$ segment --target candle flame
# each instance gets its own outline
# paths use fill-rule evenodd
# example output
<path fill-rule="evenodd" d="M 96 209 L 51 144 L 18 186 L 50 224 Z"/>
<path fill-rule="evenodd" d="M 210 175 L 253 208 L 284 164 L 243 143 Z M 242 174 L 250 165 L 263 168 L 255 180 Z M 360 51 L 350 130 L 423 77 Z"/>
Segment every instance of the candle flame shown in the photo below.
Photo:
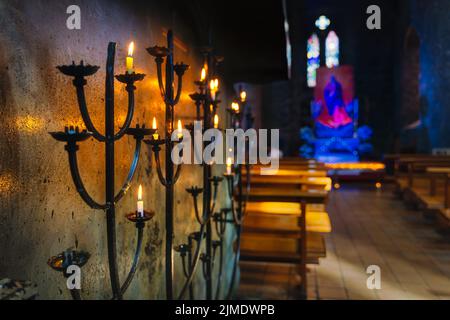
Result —
<path fill-rule="evenodd" d="M 201 80 L 202 82 L 206 80 L 206 71 L 205 67 L 203 67 L 201 73 Z"/>
<path fill-rule="evenodd" d="M 131 57 L 133 56 L 134 50 L 134 46 L 135 48 L 134 42 L 132 42 L 129 44 L 128 51 L 128 56 Z"/>
<path fill-rule="evenodd" d="M 152 129 L 157 130 L 157 124 L 156 117 L 153 118 Z"/>
<path fill-rule="evenodd" d="M 227 159 L 227 166 L 230 167 L 232 166 L 233 162 L 232 158 L 230 157 L 228 158 Z"/>
<path fill-rule="evenodd" d="M 181 136 L 183 129 L 181 120 L 178 120 L 178 132 Z"/>
<path fill-rule="evenodd" d="M 247 98 L 247 94 L 246 91 L 242 91 L 240 95 L 241 101 L 244 102 L 245 102 Z"/>
<path fill-rule="evenodd" d="M 219 126 L 219 116 L 216 114 L 214 117 L 214 127 L 216 130 Z"/>
<path fill-rule="evenodd" d="M 142 201 L 143 197 L 143 190 L 142 185 L 139 186 L 138 195 L 138 201 Z"/>
<path fill-rule="evenodd" d="M 233 102 L 231 107 L 233 111 L 238 112 L 240 107 L 239 108 L 239 104 L 235 102 Z"/>

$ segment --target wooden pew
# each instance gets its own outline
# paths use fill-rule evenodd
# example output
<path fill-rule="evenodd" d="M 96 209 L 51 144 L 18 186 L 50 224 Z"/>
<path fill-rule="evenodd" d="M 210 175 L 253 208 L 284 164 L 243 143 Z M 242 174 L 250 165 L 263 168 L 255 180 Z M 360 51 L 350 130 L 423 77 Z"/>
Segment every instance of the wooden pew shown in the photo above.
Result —
<path fill-rule="evenodd" d="M 283 188 L 285 187 L 298 188 L 302 190 L 308 190 L 315 189 L 331 191 L 332 182 L 331 178 L 325 177 L 296 176 L 284 176 L 280 175 L 270 176 L 253 175 L 250 180 L 251 186 L 258 187 L 270 187 L 268 188 L 279 187 Z M 245 174 L 243 177 L 243 183 L 246 184 L 247 182 L 247 177 Z"/>
<path fill-rule="evenodd" d="M 322 238 L 319 233 L 307 233 L 306 221 L 307 217 L 307 204 L 322 204 L 326 203 L 328 192 L 321 190 L 315 190 L 303 191 L 299 189 L 291 188 L 278 188 L 252 188 L 248 196 L 250 203 L 248 204 L 261 202 L 264 203 L 289 203 L 295 206 L 300 214 L 297 218 L 297 227 L 274 224 L 270 225 L 271 217 L 264 212 L 271 209 L 260 206 L 260 214 L 265 214 L 265 221 L 258 220 L 258 223 L 252 224 L 252 218 L 250 218 L 250 223 L 251 227 L 247 230 L 248 225 L 245 221 L 241 245 L 241 260 L 246 261 L 259 261 L 285 263 L 293 263 L 299 265 L 299 273 L 302 280 L 301 289 L 306 297 L 307 282 L 306 277 L 307 270 L 306 265 L 308 262 L 308 255 L 318 258 L 325 255 L 325 245 Z M 273 215 L 280 215 L 276 213 L 270 213 Z M 269 224 L 269 229 L 265 227 Z"/>
<path fill-rule="evenodd" d="M 420 155 L 415 156 L 409 155 L 405 157 L 399 156 L 395 161 L 395 173 L 396 193 L 402 196 L 407 189 L 412 187 L 414 183 L 423 185 L 427 185 L 428 177 L 423 173 L 426 173 L 426 168 L 432 166 L 438 167 L 441 166 L 448 166 L 450 163 L 450 157 L 446 156 Z"/>

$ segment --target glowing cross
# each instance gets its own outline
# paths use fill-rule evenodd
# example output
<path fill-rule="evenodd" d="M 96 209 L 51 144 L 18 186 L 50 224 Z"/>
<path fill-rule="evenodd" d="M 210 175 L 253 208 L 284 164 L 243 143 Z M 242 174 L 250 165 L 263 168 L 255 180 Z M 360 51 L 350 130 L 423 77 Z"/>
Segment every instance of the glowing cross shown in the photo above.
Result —
<path fill-rule="evenodd" d="M 331 22 L 326 16 L 322 15 L 317 19 L 315 23 L 316 27 L 320 29 L 321 30 L 326 30 L 329 26 Z"/>

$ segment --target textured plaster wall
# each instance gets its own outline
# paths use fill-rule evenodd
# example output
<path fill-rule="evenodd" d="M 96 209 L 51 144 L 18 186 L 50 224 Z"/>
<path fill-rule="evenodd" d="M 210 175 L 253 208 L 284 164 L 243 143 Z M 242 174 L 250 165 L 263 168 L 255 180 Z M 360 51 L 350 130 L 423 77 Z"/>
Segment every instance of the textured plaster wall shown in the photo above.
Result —
<path fill-rule="evenodd" d="M 194 109 L 187 95 L 194 91 L 193 80 L 198 77 L 199 57 L 189 26 L 172 19 L 168 9 L 159 2 L 139 2 L 95 0 L 91 1 L 78 0 L 82 13 L 82 31 L 71 31 L 66 28 L 66 9 L 73 1 L 16 1 L 0 0 L 0 262 L 0 277 L 31 280 L 39 285 L 40 299 L 70 299 L 62 276 L 49 268 L 46 263 L 48 258 L 70 247 L 86 250 L 92 254 L 90 261 L 83 269 L 82 288 L 84 297 L 90 299 L 110 299 L 110 285 L 107 258 L 105 215 L 86 206 L 75 190 L 70 177 L 67 155 L 62 144 L 55 141 L 48 135 L 48 131 L 58 131 L 68 124 L 82 126 L 71 80 L 58 73 L 54 66 L 84 59 L 86 63 L 101 65 L 100 71 L 89 80 L 86 92 L 89 109 L 94 123 L 102 133 L 104 126 L 104 70 L 108 41 L 114 41 L 118 44 L 116 72 L 124 72 L 127 45 L 133 39 L 136 43 L 135 65 L 138 71 L 148 75 L 144 82 L 138 84 L 134 125 L 145 122 L 149 127 L 152 117 L 156 114 L 160 128 L 163 122 L 164 107 L 159 96 L 153 60 L 144 49 L 153 44 L 165 45 L 163 32 L 168 26 L 167 21 L 172 22 L 177 37 L 175 50 L 176 60 L 185 62 L 193 66 L 186 77 L 184 90 L 177 116 L 189 122 Z M 146 208 L 156 210 L 156 218 L 146 226 L 141 263 L 135 279 L 125 297 L 132 299 L 164 299 L 164 190 L 157 180 L 149 148 L 144 147 L 133 186 L 117 207 L 118 263 L 122 282 L 130 266 L 136 238 L 134 225 L 127 222 L 123 216 L 127 213 L 135 210 L 137 185 L 143 183 Z M 188 166 L 184 171 L 176 188 L 175 244 L 185 243 L 187 234 L 197 230 L 192 203 L 185 189 L 193 185 L 201 185 L 201 167 Z M 90 139 L 81 145 L 79 155 L 80 170 L 86 186 L 92 197 L 100 202 L 104 201 L 104 146 Z M 116 189 L 120 188 L 126 177 L 134 148 L 134 139 L 125 137 L 116 146 Z M 126 114 L 127 97 L 123 86 L 116 82 L 116 128 L 118 129 Z M 225 260 L 228 264 L 222 284 L 223 290 L 228 286 L 231 270 L 233 234 L 231 230 L 227 236 L 227 255 Z M 179 257 L 175 256 L 176 273 L 175 286 L 176 293 L 183 284 Z M 195 281 L 198 298 L 204 298 L 204 288 L 199 274 Z M 224 193 L 220 193 L 219 207 L 225 207 Z M 218 167 L 216 171 L 219 175 L 223 168 Z"/>

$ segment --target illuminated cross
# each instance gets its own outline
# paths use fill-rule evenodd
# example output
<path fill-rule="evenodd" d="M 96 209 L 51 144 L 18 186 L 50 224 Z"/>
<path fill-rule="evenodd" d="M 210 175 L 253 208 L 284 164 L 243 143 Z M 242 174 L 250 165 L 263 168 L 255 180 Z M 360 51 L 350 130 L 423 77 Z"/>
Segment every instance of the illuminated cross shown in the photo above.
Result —
<path fill-rule="evenodd" d="M 326 30 L 329 26 L 331 22 L 326 16 L 322 15 L 317 19 L 315 23 L 316 27 L 320 29 L 321 30 Z"/>

